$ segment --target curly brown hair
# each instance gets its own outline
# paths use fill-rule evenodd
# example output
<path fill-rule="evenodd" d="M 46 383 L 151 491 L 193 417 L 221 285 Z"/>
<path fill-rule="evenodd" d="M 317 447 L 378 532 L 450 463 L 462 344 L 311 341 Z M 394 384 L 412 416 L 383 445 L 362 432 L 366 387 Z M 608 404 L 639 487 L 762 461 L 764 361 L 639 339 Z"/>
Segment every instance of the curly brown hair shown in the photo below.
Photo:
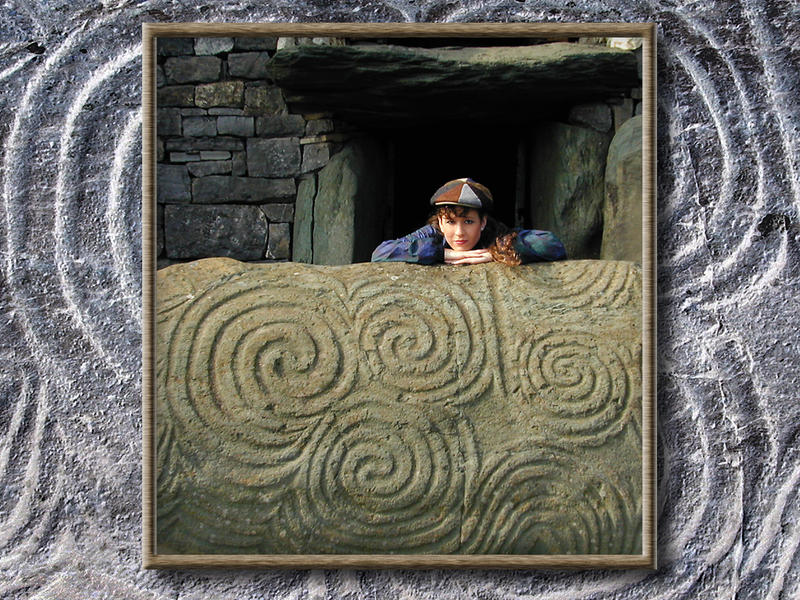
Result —
<path fill-rule="evenodd" d="M 485 248 L 489 251 L 495 261 L 510 265 L 520 265 L 522 260 L 519 254 L 514 248 L 514 242 L 517 236 L 517 232 L 509 230 L 507 226 L 488 215 L 483 210 L 460 206 L 447 205 L 438 207 L 430 216 L 427 222 L 431 225 L 440 233 L 439 218 L 465 217 L 470 210 L 477 210 L 480 219 L 487 216 L 487 222 L 476 247 Z"/>

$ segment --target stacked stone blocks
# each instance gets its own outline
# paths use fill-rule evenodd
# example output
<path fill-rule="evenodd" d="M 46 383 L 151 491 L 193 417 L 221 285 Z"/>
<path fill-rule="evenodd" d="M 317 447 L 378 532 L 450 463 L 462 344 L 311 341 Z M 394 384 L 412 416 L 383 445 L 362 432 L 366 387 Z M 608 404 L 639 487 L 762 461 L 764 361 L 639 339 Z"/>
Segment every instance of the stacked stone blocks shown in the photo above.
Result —
<path fill-rule="evenodd" d="M 339 147 L 330 115 L 290 115 L 281 91 L 268 77 L 266 68 L 280 41 L 276 38 L 166 38 L 157 40 L 157 147 L 158 258 L 159 268 L 177 262 L 212 256 L 225 256 L 248 261 L 280 261 L 290 259 L 296 194 L 300 179 L 325 166 Z"/>

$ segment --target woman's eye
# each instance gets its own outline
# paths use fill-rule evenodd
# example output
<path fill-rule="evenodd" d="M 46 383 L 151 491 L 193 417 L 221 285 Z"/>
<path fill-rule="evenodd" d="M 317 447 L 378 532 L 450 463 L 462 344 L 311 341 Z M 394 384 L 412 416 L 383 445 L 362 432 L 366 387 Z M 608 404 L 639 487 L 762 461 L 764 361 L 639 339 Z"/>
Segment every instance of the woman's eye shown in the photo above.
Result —
<path fill-rule="evenodd" d="M 474 221 L 470 219 L 466 219 L 468 220 L 465 220 L 465 224 L 466 224 L 470 225 L 474 223 Z"/>

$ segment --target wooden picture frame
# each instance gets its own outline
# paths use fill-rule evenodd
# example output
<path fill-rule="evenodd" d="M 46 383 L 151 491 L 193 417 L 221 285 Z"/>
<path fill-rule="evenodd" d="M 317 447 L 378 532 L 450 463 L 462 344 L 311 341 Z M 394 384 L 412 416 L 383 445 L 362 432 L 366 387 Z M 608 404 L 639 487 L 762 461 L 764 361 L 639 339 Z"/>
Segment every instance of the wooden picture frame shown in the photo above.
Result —
<path fill-rule="evenodd" d="M 230 567 L 237 568 L 496 568 L 509 569 L 532 568 L 656 568 L 656 515 L 655 488 L 656 466 L 656 302 L 655 291 L 656 259 L 655 234 L 656 132 L 656 26 L 652 23 L 574 23 L 364 24 L 313 24 L 279 23 L 270 24 L 146 23 L 143 27 L 143 327 L 143 532 L 142 547 L 144 568 Z M 641 422 L 641 554 L 293 554 L 158 554 L 156 543 L 156 480 L 157 476 L 156 407 L 156 308 L 156 42 L 158 38 L 191 37 L 260 37 L 265 36 L 296 37 L 391 38 L 518 38 L 633 37 L 642 39 L 642 191 Z"/>

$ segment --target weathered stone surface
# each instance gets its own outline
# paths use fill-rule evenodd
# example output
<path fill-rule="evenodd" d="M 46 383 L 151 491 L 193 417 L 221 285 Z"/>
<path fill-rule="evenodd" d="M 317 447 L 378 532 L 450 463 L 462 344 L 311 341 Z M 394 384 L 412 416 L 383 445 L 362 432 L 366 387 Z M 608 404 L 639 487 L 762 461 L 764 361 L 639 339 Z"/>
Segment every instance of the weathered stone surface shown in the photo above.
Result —
<path fill-rule="evenodd" d="M 166 77 L 168 84 L 182 84 L 191 83 L 210 82 L 218 80 L 220 76 L 222 63 L 220 59 L 215 57 L 171 57 L 166 60 L 164 67 Z"/>
<path fill-rule="evenodd" d="M 262 258 L 265 250 L 268 223 L 258 207 L 222 205 L 218 206 L 168 205 L 165 209 L 165 240 L 167 257 L 174 259 L 199 258 L 210 256 L 221 256 L 235 258 L 241 260 L 252 260 Z"/>
<path fill-rule="evenodd" d="M 266 204 L 261 206 L 262 210 L 270 223 L 290 223 L 293 221 L 294 211 L 294 204 Z"/>
<path fill-rule="evenodd" d="M 230 160 L 212 161 L 191 162 L 186 165 L 190 174 L 195 177 L 203 177 L 211 175 L 226 174 L 230 174 L 232 171 L 232 162 Z"/>
<path fill-rule="evenodd" d="M 163 67 L 161 65 L 157 65 L 156 70 L 156 86 L 160 88 L 166 85 L 166 77 L 164 73 Z"/>
<path fill-rule="evenodd" d="M 179 86 L 166 86 L 162 87 L 157 90 L 157 102 L 159 107 L 175 106 L 182 107 L 189 107 L 194 106 L 195 100 L 194 101 L 195 90 L 193 85 L 181 85 Z"/>
<path fill-rule="evenodd" d="M 619 132 L 620 128 L 634 115 L 634 106 L 632 98 L 624 98 L 621 103 L 612 106 L 614 121 L 615 132 Z"/>
<path fill-rule="evenodd" d="M 189 152 L 210 151 L 235 151 L 244 149 L 244 142 L 238 138 L 218 136 L 208 137 L 192 138 L 188 137 L 182 138 L 175 138 L 166 140 L 166 149 L 169 151 L 185 151 Z"/>
<path fill-rule="evenodd" d="M 275 116 L 260 117 L 256 118 L 256 135 L 264 137 L 274 137 L 279 136 L 284 137 L 288 136 L 295 137 L 304 135 L 306 123 L 302 116 L 298 115 L 273 115 Z"/>
<path fill-rule="evenodd" d="M 605 180 L 605 201 L 603 207 L 604 222 L 601 252 L 601 258 L 613 260 L 627 260 L 641 263 L 642 253 L 642 116 L 635 116 L 622 125 L 609 146 Z"/>
<path fill-rule="evenodd" d="M 202 160 L 199 152 L 190 153 L 184 152 L 170 152 L 169 156 L 171 162 L 176 163 L 185 163 Z"/>
<path fill-rule="evenodd" d="M 308 172 L 322 167 L 330 160 L 331 150 L 330 144 L 322 143 L 304 144 L 302 153 L 303 157 L 301 171 Z"/>
<path fill-rule="evenodd" d="M 198 85 L 195 94 L 195 101 L 197 106 L 204 108 L 218 107 L 222 106 L 229 107 L 240 107 L 243 105 L 244 91 L 244 84 L 239 81 L 227 81 L 221 82 Z"/>
<path fill-rule="evenodd" d="M 243 176 L 247 175 L 246 153 L 242 151 L 243 152 L 236 152 L 232 153 L 232 174 L 238 176 Z"/>
<path fill-rule="evenodd" d="M 267 66 L 271 56 L 266 52 L 249 52 L 245 53 L 236 53 L 228 55 L 228 64 L 231 77 L 239 77 L 247 79 L 265 79 L 269 77 Z"/>
<path fill-rule="evenodd" d="M 379 122 L 391 119 L 501 119 L 518 120 L 521 115 L 532 115 L 561 106 L 566 102 L 599 100 L 628 90 L 638 84 L 636 57 L 632 51 L 568 43 L 552 43 L 518 47 L 456 48 L 412 48 L 386 45 L 340 46 L 295 46 L 278 50 L 269 65 L 272 77 L 286 92 L 287 101 L 299 110 L 313 109 L 333 111 L 340 118 Z"/>
<path fill-rule="evenodd" d="M 212 107 L 207 110 L 207 114 L 215 116 L 244 116 L 244 110 L 240 108 L 222 107 Z"/>
<path fill-rule="evenodd" d="M 638 554 L 641 550 L 641 286 L 639 269 L 625 262 L 579 261 L 510 268 L 498 264 L 433 268 L 402 264 L 371 264 L 326 268 L 295 263 L 247 266 L 224 258 L 169 267 L 157 274 L 158 438 L 158 504 L 171 507 L 169 518 L 158 518 L 159 553 L 315 553 Z"/>
<path fill-rule="evenodd" d="M 587 128 L 552 122 L 538 130 L 531 146 L 531 217 L 534 228 L 552 231 L 564 242 L 568 258 L 599 258 L 602 220 L 601 216 L 604 194 L 604 178 L 606 157 L 610 136 Z"/>
<path fill-rule="evenodd" d="M 277 46 L 277 37 L 248 37 L 244 38 L 234 38 L 234 50 L 239 51 L 258 51 L 275 50 Z"/>
<path fill-rule="evenodd" d="M 187 117 L 183 119 L 183 135 L 188 137 L 217 136 L 216 118 L 208 116 L 200 117 Z M 223 134 L 223 132 L 218 133 Z"/>
<path fill-rule="evenodd" d="M 221 116 L 217 118 L 217 129 L 220 135 L 230 135 L 242 137 L 252 137 L 255 132 L 254 117 L 234 116 Z"/>
<path fill-rule="evenodd" d="M 611 108 L 605 102 L 596 102 L 577 105 L 570 110 L 569 117 L 570 123 L 578 125 L 590 127 L 600 132 L 605 133 L 611 129 L 613 122 Z"/>
<path fill-rule="evenodd" d="M 314 119 L 308 121 L 305 132 L 305 136 L 314 136 L 319 134 L 332 132 L 334 129 L 334 123 L 332 119 Z"/>
<path fill-rule="evenodd" d="M 284 200 L 293 196 L 296 190 L 294 179 L 269 179 L 249 177 L 221 176 L 196 177 L 192 182 L 192 195 L 195 203 L 252 202 L 267 202 Z"/>
<path fill-rule="evenodd" d="M 350 143 L 333 157 L 323 169 L 318 172 L 316 196 L 314 200 L 313 258 L 314 264 L 337 265 L 368 260 L 380 237 L 380 225 L 383 219 L 382 204 L 375 200 L 385 196 L 387 180 L 386 174 L 387 164 L 383 149 L 380 145 L 366 138 Z"/>
<path fill-rule="evenodd" d="M 269 233 L 267 246 L 266 257 L 270 259 L 290 259 L 290 243 L 291 227 L 289 223 L 269 223 Z"/>
<path fill-rule="evenodd" d="M 272 139 L 248 138 L 246 150 L 248 175 L 256 177 L 289 177 L 297 175 L 300 170 L 301 162 L 301 155 L 299 142 L 298 138 L 276 138 Z"/>
<path fill-rule="evenodd" d="M 234 42 L 233 38 L 217 37 L 213 37 L 209 38 L 198 38 L 194 40 L 194 52 L 198 55 L 214 55 L 228 52 L 232 50 L 234 46 Z"/>
<path fill-rule="evenodd" d="M 298 185 L 295 206 L 295 214 L 293 230 L 292 260 L 301 263 L 311 263 L 313 258 L 312 249 L 312 243 L 314 210 L 314 201 L 317 189 L 317 176 L 313 174 L 301 179 Z"/>
<path fill-rule="evenodd" d="M 286 114 L 288 110 L 280 88 L 272 86 L 269 87 L 260 86 L 256 87 L 247 87 L 245 91 L 245 114 L 256 116 Z"/>
<path fill-rule="evenodd" d="M 192 55 L 194 51 L 194 47 L 192 38 L 170 38 L 162 37 L 156 39 L 157 54 L 160 56 L 173 56 Z"/>
<path fill-rule="evenodd" d="M 181 118 L 180 109 L 174 108 L 160 108 L 157 112 L 157 119 L 156 132 L 158 136 L 172 135 L 181 136 Z"/>
<path fill-rule="evenodd" d="M 231 151 L 226 151 L 213 150 L 211 151 L 199 151 L 201 161 L 202 160 L 216 161 L 221 160 L 227 160 L 231 158 Z"/>
<path fill-rule="evenodd" d="M 175 165 L 161 164 L 157 166 L 157 198 L 159 203 L 190 202 L 191 200 L 190 178 L 186 167 L 182 165 Z"/>

